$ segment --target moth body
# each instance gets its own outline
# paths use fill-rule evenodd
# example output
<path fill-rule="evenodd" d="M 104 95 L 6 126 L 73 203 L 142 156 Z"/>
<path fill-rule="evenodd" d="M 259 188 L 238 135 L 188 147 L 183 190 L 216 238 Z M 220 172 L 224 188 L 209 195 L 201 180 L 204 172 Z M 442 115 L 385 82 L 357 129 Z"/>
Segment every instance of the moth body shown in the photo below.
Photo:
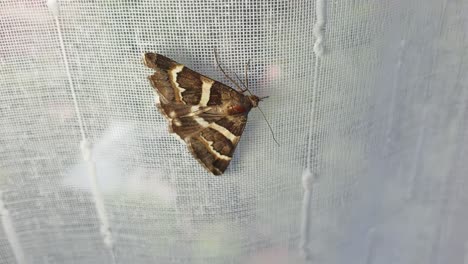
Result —
<path fill-rule="evenodd" d="M 157 106 L 160 111 L 169 121 L 169 131 L 184 140 L 193 156 L 209 171 L 216 175 L 221 175 L 228 166 L 247 122 L 247 116 L 251 109 L 258 106 L 260 99 L 254 95 L 246 95 L 223 84 L 200 74 L 164 56 L 153 53 L 145 53 L 144 58 L 144 64 L 156 72 L 148 77 L 158 96 Z"/>

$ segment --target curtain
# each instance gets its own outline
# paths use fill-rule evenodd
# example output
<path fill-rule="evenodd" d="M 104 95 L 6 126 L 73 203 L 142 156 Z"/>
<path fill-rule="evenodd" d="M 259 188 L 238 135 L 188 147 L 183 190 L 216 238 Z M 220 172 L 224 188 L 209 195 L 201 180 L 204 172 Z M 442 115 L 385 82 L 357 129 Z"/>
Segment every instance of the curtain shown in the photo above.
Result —
<path fill-rule="evenodd" d="M 463 0 L 220 0 L 131 0 L 2 0 L 0 7 L 0 263 L 363 263 L 367 264 L 468 263 L 468 77 L 468 21 L 468 2 Z M 245 66 L 250 61 L 248 75 L 250 91 L 260 97 L 269 96 L 249 113 L 248 123 L 229 167 L 222 176 L 212 176 L 192 157 L 185 144 L 169 133 L 167 120 L 157 111 L 153 90 L 147 78 L 153 71 L 142 64 L 142 54 L 156 51 L 202 74 L 236 88 L 219 69 L 214 58 L 215 48 L 228 76 L 245 79 Z"/>

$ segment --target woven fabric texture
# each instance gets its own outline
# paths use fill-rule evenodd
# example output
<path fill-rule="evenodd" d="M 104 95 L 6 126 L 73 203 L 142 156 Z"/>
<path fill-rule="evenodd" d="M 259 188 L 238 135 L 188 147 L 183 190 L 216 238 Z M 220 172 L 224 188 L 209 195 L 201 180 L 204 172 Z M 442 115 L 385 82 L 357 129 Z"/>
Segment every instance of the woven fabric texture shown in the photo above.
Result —
<path fill-rule="evenodd" d="M 254 263 L 387 264 L 468 263 L 468 90 L 468 2 L 464 0 L 193 0 L 101 0 L 1 0 L 0 5 L 0 263 Z M 218 69 L 214 59 L 214 48 L 229 76 L 244 78 L 244 67 L 250 59 L 249 81 L 251 91 L 258 96 L 270 96 L 259 104 L 266 120 L 258 109 L 251 110 L 248 123 L 230 166 L 223 176 L 216 177 L 206 172 L 190 154 L 186 146 L 169 133 L 167 122 L 155 107 L 154 93 L 146 77 L 153 72 L 142 64 L 142 53 L 153 52 L 163 54 L 207 76 L 233 86 Z M 274 142 L 267 120 L 279 145 Z"/>

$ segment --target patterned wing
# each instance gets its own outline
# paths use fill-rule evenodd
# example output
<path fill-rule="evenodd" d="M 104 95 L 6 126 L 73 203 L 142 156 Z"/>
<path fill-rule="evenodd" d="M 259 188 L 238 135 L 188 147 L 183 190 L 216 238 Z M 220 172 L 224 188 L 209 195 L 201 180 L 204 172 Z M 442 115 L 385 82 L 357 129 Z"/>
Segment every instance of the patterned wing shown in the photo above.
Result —
<path fill-rule="evenodd" d="M 233 154 L 242 134 L 247 122 L 247 115 L 222 116 L 218 114 L 214 114 L 209 110 L 204 112 L 200 112 L 195 115 L 190 114 L 169 119 L 170 124 L 169 127 L 170 132 L 177 134 L 180 138 L 186 142 L 191 153 L 206 169 L 216 175 L 221 175 L 225 170 L 231 161 Z"/>
<path fill-rule="evenodd" d="M 200 74 L 162 55 L 153 53 L 146 53 L 144 56 L 144 62 L 146 66 L 155 70 L 155 73 L 148 78 L 158 94 L 161 105 L 168 104 L 180 104 L 204 107 L 206 106 L 221 105 L 233 100 L 237 101 L 241 101 L 244 95 L 225 85 Z"/>
<path fill-rule="evenodd" d="M 238 115 L 229 115 L 219 110 L 226 104 L 240 103 L 243 99 L 244 95 L 223 84 L 202 75 L 164 56 L 153 53 L 146 53 L 144 57 L 144 63 L 149 67 L 155 70 L 154 74 L 148 77 L 159 96 L 158 108 L 166 117 L 169 121 L 169 129 L 187 143 L 189 149 L 195 158 L 208 170 L 216 175 L 221 175 L 227 168 L 247 122 L 247 113 Z"/>
<path fill-rule="evenodd" d="M 204 167 L 215 175 L 221 175 L 229 165 L 238 142 L 247 122 L 247 116 L 227 116 L 213 123 L 201 124 L 205 128 L 185 139 L 189 148 L 189 149 L 193 155 Z"/>

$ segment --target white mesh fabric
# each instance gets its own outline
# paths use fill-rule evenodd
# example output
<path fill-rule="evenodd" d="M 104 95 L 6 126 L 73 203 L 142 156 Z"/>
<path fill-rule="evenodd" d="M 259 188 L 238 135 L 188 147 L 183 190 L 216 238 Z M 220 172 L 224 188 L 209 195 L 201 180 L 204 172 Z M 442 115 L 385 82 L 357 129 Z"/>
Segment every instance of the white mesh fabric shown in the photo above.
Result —
<path fill-rule="evenodd" d="M 467 157 L 468 145 L 467 29 L 468 3 L 463 0 L 413 0 L 297 1 L 275 0 L 216 1 L 200 0 L 79 1 L 3 0 L 0 7 L 0 263 L 412 263 L 468 263 Z M 141 64 L 142 53 L 151 51 L 163 54 L 223 83 L 231 84 L 215 66 L 213 49 L 217 47 L 223 65 L 231 75 L 243 76 L 245 63 L 251 59 L 249 78 L 252 92 L 260 96 L 270 96 L 260 104 L 281 146 L 275 144 L 263 116 L 254 108 L 250 114 L 248 125 L 228 170 L 221 178 L 208 174 L 177 139 L 167 132 L 167 123 L 154 106 L 153 92 L 146 78 L 152 72 Z"/>

